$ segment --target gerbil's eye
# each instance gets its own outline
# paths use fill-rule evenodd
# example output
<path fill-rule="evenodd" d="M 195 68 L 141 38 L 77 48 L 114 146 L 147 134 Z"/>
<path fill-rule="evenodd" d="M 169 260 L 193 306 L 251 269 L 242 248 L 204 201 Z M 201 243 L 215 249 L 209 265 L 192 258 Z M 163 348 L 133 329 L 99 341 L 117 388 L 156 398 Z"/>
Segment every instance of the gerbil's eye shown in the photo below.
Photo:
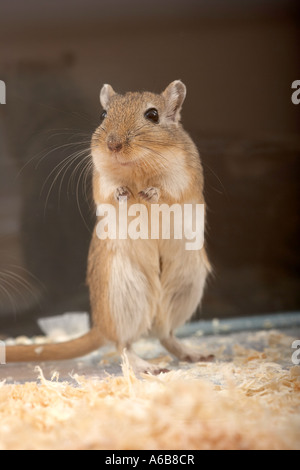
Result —
<path fill-rule="evenodd" d="M 107 115 L 107 111 L 104 110 L 101 114 L 100 117 L 100 122 L 102 123 L 106 117 Z"/>
<path fill-rule="evenodd" d="M 147 110 L 144 115 L 146 119 L 147 119 L 155 123 L 158 123 L 159 121 L 159 115 L 157 109 L 153 108 L 151 108 Z"/>

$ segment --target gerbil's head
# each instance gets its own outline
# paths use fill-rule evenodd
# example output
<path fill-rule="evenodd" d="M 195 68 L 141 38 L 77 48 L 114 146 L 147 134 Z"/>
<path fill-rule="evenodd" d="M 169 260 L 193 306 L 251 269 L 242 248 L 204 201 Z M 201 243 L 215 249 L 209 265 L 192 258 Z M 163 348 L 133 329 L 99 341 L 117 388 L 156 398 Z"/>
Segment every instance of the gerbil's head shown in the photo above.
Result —
<path fill-rule="evenodd" d="M 92 152 L 95 166 L 100 172 L 103 167 L 111 170 L 134 171 L 138 170 L 148 174 L 156 173 L 168 167 L 168 160 L 174 152 L 174 148 L 180 148 L 180 113 L 186 94 L 186 87 L 180 80 L 172 82 L 161 95 L 147 92 L 139 93 L 127 93 L 123 95 L 117 94 L 110 85 L 104 85 L 101 90 L 100 99 L 103 108 L 100 125 L 94 134 L 92 144 Z"/>

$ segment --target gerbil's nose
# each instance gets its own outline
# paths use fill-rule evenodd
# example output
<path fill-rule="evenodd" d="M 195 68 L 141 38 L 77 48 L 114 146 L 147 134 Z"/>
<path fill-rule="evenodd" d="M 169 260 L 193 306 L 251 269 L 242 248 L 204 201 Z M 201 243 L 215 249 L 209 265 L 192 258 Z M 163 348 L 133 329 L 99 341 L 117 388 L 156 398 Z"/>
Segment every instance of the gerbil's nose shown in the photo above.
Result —
<path fill-rule="evenodd" d="M 111 135 L 110 135 L 107 140 L 107 145 L 110 151 L 114 152 L 118 152 L 122 149 L 123 145 L 121 139 L 115 136 Z"/>

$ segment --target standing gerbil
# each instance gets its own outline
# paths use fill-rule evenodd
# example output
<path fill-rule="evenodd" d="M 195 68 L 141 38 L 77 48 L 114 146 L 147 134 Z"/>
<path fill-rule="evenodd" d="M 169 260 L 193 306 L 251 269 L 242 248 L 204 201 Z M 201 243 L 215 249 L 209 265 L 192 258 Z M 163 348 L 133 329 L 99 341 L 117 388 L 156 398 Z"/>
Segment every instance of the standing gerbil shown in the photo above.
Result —
<path fill-rule="evenodd" d="M 164 347 L 181 360 L 198 361 L 205 359 L 197 352 L 184 345 L 173 336 L 173 331 L 191 318 L 201 300 L 210 266 L 204 248 L 197 251 L 185 250 L 185 240 L 145 239 L 99 240 L 95 228 L 88 260 L 88 279 L 92 310 L 92 329 L 88 334 L 78 339 L 62 344 L 52 344 L 37 348 L 33 346 L 7 347 L 7 362 L 40 361 L 74 358 L 89 353 L 108 341 L 114 342 L 121 353 L 125 347 L 132 366 L 138 370 L 155 371 L 155 367 L 136 356 L 131 345 L 142 336 L 150 333 L 158 337 Z M 94 167 L 94 199 L 97 206 L 106 203 L 112 204 L 118 209 L 120 196 L 127 196 L 128 204 L 141 203 L 149 207 L 152 203 L 167 204 L 204 204 L 202 167 L 196 146 L 180 124 L 180 113 L 186 94 L 186 86 L 180 81 L 173 81 L 160 96 L 149 92 L 116 94 L 110 85 L 104 85 L 99 96 L 104 110 L 101 116 L 101 124 L 92 137 L 92 152 Z"/>

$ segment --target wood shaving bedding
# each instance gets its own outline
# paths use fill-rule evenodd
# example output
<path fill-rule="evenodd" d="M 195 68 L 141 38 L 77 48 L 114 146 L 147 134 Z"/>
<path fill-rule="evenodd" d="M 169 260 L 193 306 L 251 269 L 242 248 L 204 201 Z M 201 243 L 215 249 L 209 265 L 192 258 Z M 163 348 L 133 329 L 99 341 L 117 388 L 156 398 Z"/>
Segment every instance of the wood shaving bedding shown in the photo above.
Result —
<path fill-rule="evenodd" d="M 108 376 L 104 379 L 89 378 L 75 374 L 69 380 L 61 382 L 56 372 L 50 380 L 46 379 L 41 368 L 36 371 L 37 381 L 24 384 L 8 384 L 0 381 L 0 449 L 161 449 L 300 449 L 300 366 L 284 366 L 277 361 L 279 353 L 281 360 L 285 350 L 286 358 L 291 356 L 291 338 L 278 332 L 259 332 L 266 340 L 267 347 L 260 351 L 238 345 L 234 347 L 233 354 L 224 361 L 220 352 L 214 364 L 201 363 L 185 368 L 183 364 L 167 374 L 156 376 L 146 375 L 136 377 L 130 367 L 124 354 L 121 376 Z"/>

